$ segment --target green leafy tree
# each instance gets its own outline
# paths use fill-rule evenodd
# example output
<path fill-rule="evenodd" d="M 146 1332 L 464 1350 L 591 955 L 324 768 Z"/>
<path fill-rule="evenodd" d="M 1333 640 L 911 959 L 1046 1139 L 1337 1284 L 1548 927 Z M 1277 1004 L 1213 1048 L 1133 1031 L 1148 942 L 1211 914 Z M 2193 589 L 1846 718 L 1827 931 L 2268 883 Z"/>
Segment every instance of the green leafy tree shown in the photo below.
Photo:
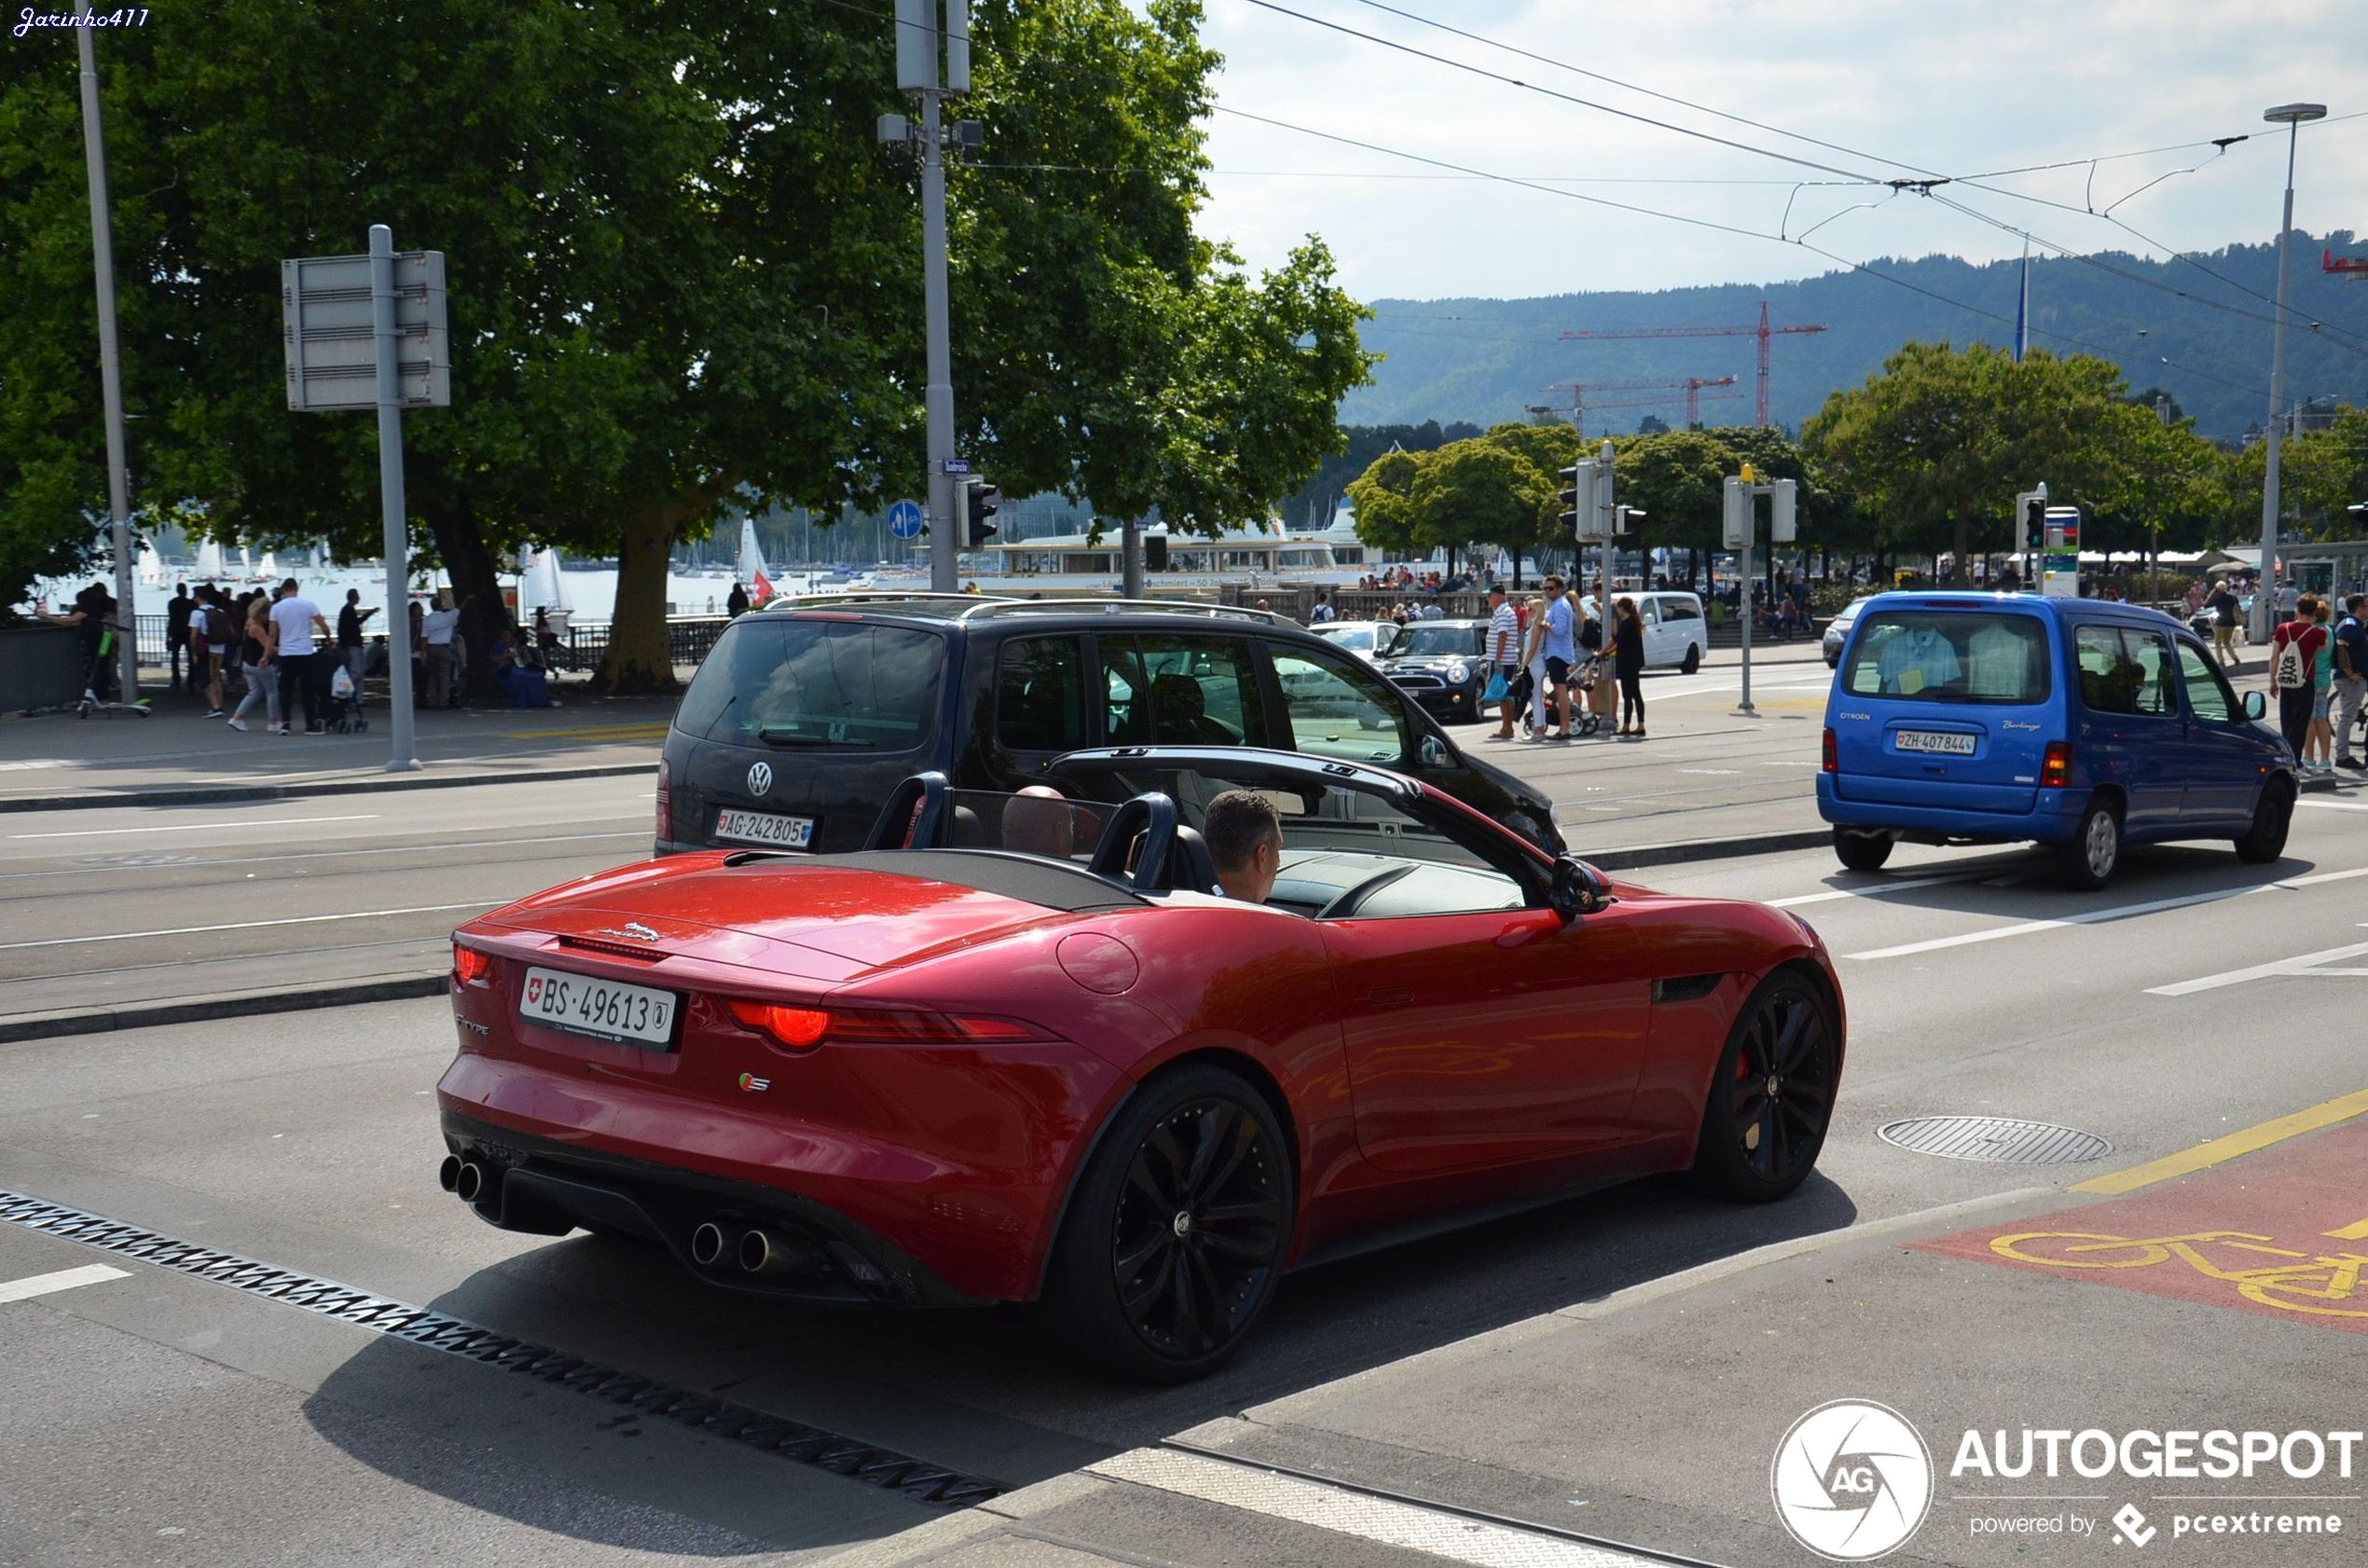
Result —
<path fill-rule="evenodd" d="M 1345 490 L 1354 508 L 1357 536 L 1362 542 L 1389 555 L 1412 556 L 1420 531 L 1411 494 L 1424 464 L 1425 455 L 1395 449 L 1377 458 L 1357 478 L 1349 482 Z"/>
<path fill-rule="evenodd" d="M 2303 432 L 2280 443 L 2280 508 L 2308 537 L 2356 537 L 2362 531 L 2361 518 L 2347 510 L 2352 505 L 2368 502 L 2368 409 L 2340 407 L 2328 429 Z M 2221 471 L 2227 499 L 2223 514 L 2211 532 L 2216 543 L 2246 543 L 2258 541 L 2266 461 L 2266 444 L 2257 442 L 2224 460 Z"/>
<path fill-rule="evenodd" d="M 1421 546 L 1447 548 L 1452 568 L 1456 552 L 1474 543 L 1500 547 L 1515 555 L 1536 546 L 1542 533 L 1541 520 L 1555 511 L 1560 481 L 1551 470 L 1542 469 L 1521 451 L 1490 436 L 1445 446 L 1424 461 L 1413 478 L 1409 500 L 1415 517 L 1414 536 Z"/>

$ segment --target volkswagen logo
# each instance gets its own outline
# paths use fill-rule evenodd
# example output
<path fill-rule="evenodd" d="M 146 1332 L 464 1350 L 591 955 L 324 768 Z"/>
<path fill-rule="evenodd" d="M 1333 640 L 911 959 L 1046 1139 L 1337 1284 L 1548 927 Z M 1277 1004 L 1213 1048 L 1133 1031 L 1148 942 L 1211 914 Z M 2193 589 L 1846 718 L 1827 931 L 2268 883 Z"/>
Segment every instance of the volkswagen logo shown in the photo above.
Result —
<path fill-rule="evenodd" d="M 751 765 L 747 776 L 748 787 L 752 794 L 762 796 L 769 792 L 773 780 L 773 770 L 768 763 L 761 761 Z"/>

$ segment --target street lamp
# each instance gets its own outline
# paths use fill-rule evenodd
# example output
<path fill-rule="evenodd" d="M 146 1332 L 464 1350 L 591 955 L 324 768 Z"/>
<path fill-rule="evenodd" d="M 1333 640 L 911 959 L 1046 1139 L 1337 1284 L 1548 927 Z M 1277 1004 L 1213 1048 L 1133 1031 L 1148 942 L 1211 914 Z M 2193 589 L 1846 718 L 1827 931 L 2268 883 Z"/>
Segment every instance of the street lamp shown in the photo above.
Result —
<path fill-rule="evenodd" d="M 2299 124 L 2326 117 L 2325 104 L 2297 103 L 2274 107 L 2265 112 L 2265 121 L 2289 125 L 2289 167 L 2284 194 L 2283 218 L 2278 242 L 2278 290 L 2274 323 L 2269 418 L 2267 425 L 2260 586 L 2256 594 L 2251 636 L 2265 645 L 2276 623 L 2278 596 L 2275 578 L 2280 498 L 2280 429 L 2282 421 L 2289 241 L 2293 220 L 2293 173 Z"/>

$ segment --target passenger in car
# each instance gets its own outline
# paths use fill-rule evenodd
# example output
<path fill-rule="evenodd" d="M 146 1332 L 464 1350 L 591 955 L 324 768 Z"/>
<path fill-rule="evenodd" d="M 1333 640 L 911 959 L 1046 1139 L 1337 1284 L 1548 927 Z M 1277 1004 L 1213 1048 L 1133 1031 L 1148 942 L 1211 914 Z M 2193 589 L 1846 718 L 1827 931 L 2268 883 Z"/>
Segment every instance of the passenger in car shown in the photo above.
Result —
<path fill-rule="evenodd" d="M 1272 891 L 1280 870 L 1283 843 L 1279 812 L 1272 801 L 1258 792 L 1236 789 L 1219 794 L 1206 806 L 1200 830 L 1217 871 L 1220 890 L 1229 898 L 1263 904 Z"/>
<path fill-rule="evenodd" d="M 1045 785 L 1029 785 L 1019 790 L 1005 806 L 1002 816 L 1003 847 L 1017 852 L 1064 860 L 1073 858 L 1075 845 L 1070 803 L 1056 790 Z"/>

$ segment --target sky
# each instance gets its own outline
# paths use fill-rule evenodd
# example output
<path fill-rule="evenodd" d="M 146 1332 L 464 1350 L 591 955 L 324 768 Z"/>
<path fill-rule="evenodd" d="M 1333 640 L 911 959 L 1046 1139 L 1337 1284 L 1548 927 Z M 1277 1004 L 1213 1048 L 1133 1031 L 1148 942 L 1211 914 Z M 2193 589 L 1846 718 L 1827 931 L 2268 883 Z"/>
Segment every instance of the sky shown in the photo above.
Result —
<path fill-rule="evenodd" d="M 1521 0 L 1210 0 L 1205 39 L 1226 57 L 1209 125 L 1206 235 L 1231 241 L 1253 267 L 1273 266 L 1311 231 L 1330 243 L 1345 287 L 1361 299 L 1509 296 L 1780 281 L 1835 269 L 1795 239 L 1856 261 L 1941 253 L 1984 261 L 2020 254 L 2025 239 L 1943 204 L 1946 199 L 2076 253 L 2205 251 L 2277 233 L 2287 141 L 2262 111 L 2292 101 L 2324 103 L 2331 118 L 2299 134 L 2295 223 L 2303 230 L 2359 229 L 2368 255 L 2368 7 L 2360 0 L 2083 0 L 1879 4 L 1873 0 L 1631 0 L 1619 6 Z M 1729 147 L 1470 73 L 1301 20 L 1314 17 L 1550 90 L 1742 143 Z M 1849 180 L 1968 176 L 2060 161 L 2072 166 L 1942 186 L 1930 198 Z M 1549 188 L 1506 185 L 1261 123 L 1252 116 Z M 1576 195 L 1755 230 L 1732 234 L 1580 201 Z M 1547 58 L 1526 59 L 1424 24 L 1439 21 Z M 1716 117 L 1712 108 L 1834 144 L 1827 147 Z M 2211 139 L 2251 135 L 2223 152 Z"/>

